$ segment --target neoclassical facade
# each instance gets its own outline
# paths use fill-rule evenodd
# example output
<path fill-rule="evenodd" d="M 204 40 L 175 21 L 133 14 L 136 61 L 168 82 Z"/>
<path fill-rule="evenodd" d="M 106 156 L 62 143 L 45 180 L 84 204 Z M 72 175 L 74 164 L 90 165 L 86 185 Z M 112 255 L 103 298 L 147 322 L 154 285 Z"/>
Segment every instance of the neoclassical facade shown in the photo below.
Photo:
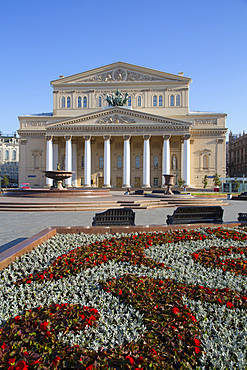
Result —
<path fill-rule="evenodd" d="M 67 77 L 62 76 L 50 83 L 53 88 L 53 113 L 19 116 L 20 153 L 19 182 L 29 182 L 34 187 L 52 186 L 52 182 L 44 176 L 42 171 L 56 169 L 59 162 L 61 169 L 74 171 L 73 177 L 66 182 L 67 187 L 112 187 L 117 188 L 128 187 L 141 188 L 160 187 L 164 185 L 163 174 L 174 174 L 177 180 L 182 178 L 188 186 L 201 188 L 204 175 L 212 176 L 216 172 L 224 177 L 226 169 L 225 135 L 227 130 L 225 126 L 226 114 L 219 113 L 191 112 L 189 108 L 189 87 L 192 79 L 183 76 L 183 72 L 175 75 L 125 63 L 119 62 Z M 111 96 L 118 88 L 124 96 L 128 92 L 127 106 L 109 106 L 106 100 L 107 94 Z"/>

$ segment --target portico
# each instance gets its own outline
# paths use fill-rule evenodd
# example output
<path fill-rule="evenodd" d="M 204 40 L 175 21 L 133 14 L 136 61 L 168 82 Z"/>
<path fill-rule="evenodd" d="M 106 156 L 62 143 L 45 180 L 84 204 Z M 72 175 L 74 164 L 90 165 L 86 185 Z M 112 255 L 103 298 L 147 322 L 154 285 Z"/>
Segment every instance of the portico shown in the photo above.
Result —
<path fill-rule="evenodd" d="M 204 175 L 212 175 L 216 172 L 224 176 L 225 172 L 225 114 L 221 113 L 189 112 L 189 87 L 191 80 L 182 74 L 176 75 L 118 62 L 93 70 L 51 81 L 54 91 L 53 113 L 19 117 L 20 123 L 20 162 L 19 183 L 28 182 L 35 187 L 52 186 L 52 180 L 44 178 L 43 170 L 55 170 L 59 162 L 61 170 L 74 171 L 72 178 L 66 180 L 66 187 L 107 188 L 149 188 L 165 186 L 163 174 L 173 174 L 178 179 L 183 179 L 187 186 L 201 186 Z M 116 106 L 108 105 L 120 99 L 122 95 L 127 106 Z"/>

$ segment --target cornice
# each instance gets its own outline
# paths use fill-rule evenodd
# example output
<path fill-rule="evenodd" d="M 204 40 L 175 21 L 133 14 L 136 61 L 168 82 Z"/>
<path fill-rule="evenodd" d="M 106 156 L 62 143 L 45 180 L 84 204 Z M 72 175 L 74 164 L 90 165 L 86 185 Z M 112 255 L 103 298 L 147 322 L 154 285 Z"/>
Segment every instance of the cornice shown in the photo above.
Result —
<path fill-rule="evenodd" d="M 194 129 L 192 126 L 191 130 L 191 134 L 193 137 L 196 136 L 218 136 L 225 137 L 226 133 L 227 133 L 227 129 L 226 128 L 204 129 Z"/>

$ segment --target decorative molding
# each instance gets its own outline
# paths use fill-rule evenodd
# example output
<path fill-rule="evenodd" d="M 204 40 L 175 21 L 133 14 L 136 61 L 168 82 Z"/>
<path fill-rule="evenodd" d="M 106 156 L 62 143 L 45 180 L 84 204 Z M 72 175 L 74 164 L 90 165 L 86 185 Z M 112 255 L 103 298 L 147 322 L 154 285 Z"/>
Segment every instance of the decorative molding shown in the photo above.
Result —
<path fill-rule="evenodd" d="M 194 122 L 194 124 L 206 124 L 213 125 L 217 125 L 217 119 L 195 119 Z"/>
<path fill-rule="evenodd" d="M 111 135 L 104 135 L 103 138 L 106 142 L 107 141 L 111 139 Z"/>
<path fill-rule="evenodd" d="M 71 141 L 72 140 L 72 136 L 70 135 L 65 135 L 64 138 L 66 141 Z"/>
<path fill-rule="evenodd" d="M 146 140 L 150 140 L 151 136 L 152 135 L 143 135 L 143 139 Z"/>
<path fill-rule="evenodd" d="M 163 135 L 163 140 L 170 140 L 171 136 L 172 135 Z"/>
<path fill-rule="evenodd" d="M 189 140 L 191 136 L 190 134 L 186 134 L 183 136 L 184 140 Z"/>
<path fill-rule="evenodd" d="M 137 122 L 135 120 L 125 116 L 121 116 L 117 114 L 114 114 L 116 115 L 105 117 L 107 118 L 100 119 L 95 122 L 97 123 L 102 124 L 108 123 L 112 124 L 113 123 L 117 124 L 120 123 L 128 124 L 129 123 L 133 123 Z"/>
<path fill-rule="evenodd" d="M 46 141 L 51 141 L 53 138 L 53 136 L 51 135 L 46 135 L 45 137 Z"/>
<path fill-rule="evenodd" d="M 126 141 L 130 140 L 131 136 L 132 135 L 124 135 L 123 137 L 125 142 Z"/>
<path fill-rule="evenodd" d="M 224 141 L 224 139 L 218 139 L 216 140 L 218 144 L 222 144 Z"/>
<path fill-rule="evenodd" d="M 91 135 L 85 135 L 84 137 L 85 141 L 89 141 L 91 139 Z"/>
<path fill-rule="evenodd" d="M 43 124 L 48 122 L 42 122 L 41 122 L 38 121 L 34 122 L 27 122 L 25 123 L 25 127 L 31 127 L 38 126 L 42 126 L 45 125 Z"/>
<path fill-rule="evenodd" d="M 81 82 L 106 82 L 120 81 L 118 82 L 125 81 L 164 81 L 165 79 L 137 72 L 129 71 L 123 68 L 119 68 L 117 69 L 93 76 L 92 77 L 84 78 Z"/>

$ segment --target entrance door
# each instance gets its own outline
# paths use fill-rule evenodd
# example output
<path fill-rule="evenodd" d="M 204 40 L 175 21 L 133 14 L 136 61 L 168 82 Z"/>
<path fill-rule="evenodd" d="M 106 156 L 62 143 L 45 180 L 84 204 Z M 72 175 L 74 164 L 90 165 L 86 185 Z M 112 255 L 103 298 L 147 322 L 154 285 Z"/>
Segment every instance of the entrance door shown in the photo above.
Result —
<path fill-rule="evenodd" d="M 116 187 L 118 188 L 122 188 L 122 177 L 116 177 Z"/>
<path fill-rule="evenodd" d="M 135 177 L 135 188 L 140 188 L 140 177 Z"/>
<path fill-rule="evenodd" d="M 98 188 L 102 188 L 104 184 L 104 177 L 98 177 Z"/>

